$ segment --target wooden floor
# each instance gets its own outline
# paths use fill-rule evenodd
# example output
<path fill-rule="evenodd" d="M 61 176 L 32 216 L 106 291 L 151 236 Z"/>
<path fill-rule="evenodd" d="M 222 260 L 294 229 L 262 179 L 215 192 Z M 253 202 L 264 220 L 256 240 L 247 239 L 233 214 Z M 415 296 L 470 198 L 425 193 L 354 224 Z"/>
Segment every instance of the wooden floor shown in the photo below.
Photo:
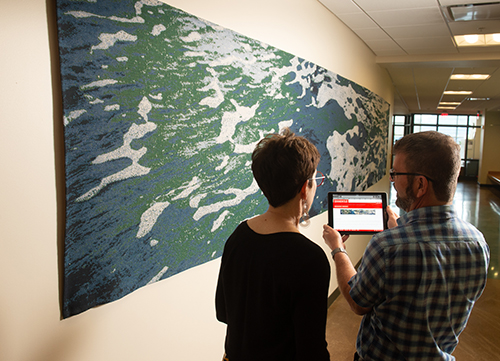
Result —
<path fill-rule="evenodd" d="M 484 293 L 475 305 L 466 328 L 459 338 L 459 344 L 453 354 L 457 361 L 500 361 L 500 280 L 498 272 L 500 254 L 499 250 L 500 240 L 499 232 L 500 224 L 500 198 L 497 193 L 488 188 L 480 187 L 474 182 L 460 182 L 455 199 L 455 208 L 462 208 L 462 217 L 480 229 L 483 233 L 490 247 L 491 259 L 487 283 Z M 329 309 L 328 314 L 326 337 L 332 361 L 352 361 L 355 350 L 356 338 L 361 317 L 353 314 L 343 296 L 339 296 L 333 303 Z M 483 223 L 486 219 L 488 220 L 487 224 Z"/>

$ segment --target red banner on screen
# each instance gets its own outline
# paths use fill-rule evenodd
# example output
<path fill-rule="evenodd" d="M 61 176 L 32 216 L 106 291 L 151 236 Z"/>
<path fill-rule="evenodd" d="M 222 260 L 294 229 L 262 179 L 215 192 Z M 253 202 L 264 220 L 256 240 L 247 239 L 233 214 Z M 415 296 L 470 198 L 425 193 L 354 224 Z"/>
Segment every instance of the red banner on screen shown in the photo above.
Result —
<path fill-rule="evenodd" d="M 382 208 L 382 202 L 350 202 L 346 200 L 334 200 L 333 203 L 333 208 L 371 208 L 369 209 L 378 208 Z"/>

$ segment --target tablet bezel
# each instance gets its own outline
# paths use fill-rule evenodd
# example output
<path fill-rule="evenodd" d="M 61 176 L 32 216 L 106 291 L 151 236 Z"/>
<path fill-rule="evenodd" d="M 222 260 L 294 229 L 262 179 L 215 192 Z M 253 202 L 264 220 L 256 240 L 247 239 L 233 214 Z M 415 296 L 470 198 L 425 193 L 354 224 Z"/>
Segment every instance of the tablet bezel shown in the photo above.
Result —
<path fill-rule="evenodd" d="M 333 222 L 333 196 L 336 195 L 380 195 L 382 200 L 382 205 L 383 225 L 385 231 L 388 228 L 387 225 L 388 218 L 386 210 L 387 206 L 387 194 L 384 192 L 338 192 L 328 192 L 328 223 L 331 227 L 335 229 Z M 375 234 L 381 232 L 379 231 L 338 231 L 342 234 Z"/>

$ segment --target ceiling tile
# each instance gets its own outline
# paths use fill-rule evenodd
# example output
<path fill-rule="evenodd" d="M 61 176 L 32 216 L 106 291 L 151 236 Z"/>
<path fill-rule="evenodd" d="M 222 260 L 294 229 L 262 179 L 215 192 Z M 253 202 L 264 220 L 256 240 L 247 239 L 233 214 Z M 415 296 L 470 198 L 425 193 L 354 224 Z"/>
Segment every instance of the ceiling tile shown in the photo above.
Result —
<path fill-rule="evenodd" d="M 413 72 L 411 68 L 401 68 L 397 67 L 399 68 L 391 68 L 387 69 L 393 80 L 401 89 L 402 90 L 414 89 Z"/>
<path fill-rule="evenodd" d="M 403 50 L 400 48 L 394 48 L 392 49 L 378 49 L 377 51 L 371 50 L 377 55 L 375 56 L 383 57 L 402 56 L 404 56 L 408 54 Z"/>
<path fill-rule="evenodd" d="M 376 28 L 356 29 L 355 33 L 362 39 L 366 41 L 373 40 L 390 40 L 390 37 L 381 29 L 377 27 Z"/>
<path fill-rule="evenodd" d="M 452 72 L 452 68 L 414 68 L 413 70 L 415 77 L 415 82 L 417 89 L 420 93 L 427 93 L 434 96 L 442 94 L 445 89 L 445 86 Z"/>
<path fill-rule="evenodd" d="M 319 0 L 320 4 L 321 3 L 336 15 L 338 15 L 348 13 L 354 13 L 361 12 L 361 11 L 358 6 L 357 6 L 350 0 Z"/>
<path fill-rule="evenodd" d="M 474 81 L 453 80 L 450 80 L 447 85 L 446 90 L 455 91 L 473 91 L 478 87 L 479 83 Z"/>
<path fill-rule="evenodd" d="M 459 53 L 467 54 L 474 53 L 474 54 L 479 53 L 486 53 L 490 54 L 493 53 L 500 54 L 500 46 L 490 46 L 486 47 L 459 47 Z M 497 62 L 499 58 L 497 56 Z"/>
<path fill-rule="evenodd" d="M 407 0 L 403 1 L 399 0 L 386 0 L 382 1 L 364 0 L 354 0 L 358 5 L 366 11 L 374 11 L 372 10 L 380 11 L 396 9 L 404 9 L 427 8 L 436 8 L 437 4 L 435 0 Z"/>
<path fill-rule="evenodd" d="M 438 8 L 426 8 L 418 11 L 410 10 L 399 10 L 377 11 L 372 11 L 367 14 L 381 27 L 387 27 L 402 26 L 415 25 L 438 24 L 442 24 L 444 20 Z"/>
<path fill-rule="evenodd" d="M 411 56 L 418 55 L 430 55 L 428 54 L 437 55 L 443 55 L 450 54 L 450 50 L 447 48 L 441 47 L 443 48 L 432 48 L 426 47 L 428 48 L 421 48 L 405 49 L 406 53 Z M 458 54 L 458 50 L 452 50 L 457 54 Z"/>
<path fill-rule="evenodd" d="M 494 33 L 500 33 L 500 21 L 495 21 L 491 20 L 489 21 L 485 21 L 453 22 L 449 22 L 448 25 L 453 35 L 461 35 L 481 33 L 489 34 Z"/>
<path fill-rule="evenodd" d="M 497 67 L 484 67 L 464 68 L 458 67 L 454 69 L 453 73 L 456 74 L 488 74 L 500 77 L 500 75 L 500 74 L 495 74 L 498 69 Z M 499 79 L 498 78 L 500 84 L 500 78 Z M 500 86 L 499 88 L 498 86 L 499 90 L 500 92 Z M 475 80 L 470 80 L 473 81 L 477 81 Z"/>
<path fill-rule="evenodd" d="M 376 52 L 377 49 L 381 50 L 400 49 L 400 47 L 393 40 L 389 39 L 378 39 L 370 40 L 364 39 L 365 43 L 373 50 Z"/>
<path fill-rule="evenodd" d="M 441 36 L 451 37 L 450 33 L 447 26 L 443 22 L 439 24 L 415 25 L 395 26 L 391 26 L 385 27 L 385 31 L 394 39 L 409 38 L 428 37 L 432 37 Z"/>
<path fill-rule="evenodd" d="M 410 38 L 398 39 L 397 42 L 400 46 L 406 50 L 415 49 L 426 49 L 447 48 L 448 51 L 454 50 L 455 48 L 453 43 L 450 37 L 422 37 L 418 38 Z"/>
<path fill-rule="evenodd" d="M 337 17 L 343 22 L 350 28 L 353 30 L 371 28 L 377 27 L 379 26 L 375 23 L 367 16 L 363 13 L 359 13 L 342 14 Z"/>

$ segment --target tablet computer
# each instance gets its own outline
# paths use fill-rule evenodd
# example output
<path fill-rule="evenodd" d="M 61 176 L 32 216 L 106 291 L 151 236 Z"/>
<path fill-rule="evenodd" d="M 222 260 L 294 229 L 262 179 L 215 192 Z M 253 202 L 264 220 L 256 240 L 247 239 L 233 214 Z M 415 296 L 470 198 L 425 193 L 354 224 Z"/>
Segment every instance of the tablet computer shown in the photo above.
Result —
<path fill-rule="evenodd" d="M 342 234 L 373 234 L 387 229 L 387 217 L 386 213 L 387 201 L 386 193 L 382 192 L 328 192 L 328 209 L 329 225 Z"/>

